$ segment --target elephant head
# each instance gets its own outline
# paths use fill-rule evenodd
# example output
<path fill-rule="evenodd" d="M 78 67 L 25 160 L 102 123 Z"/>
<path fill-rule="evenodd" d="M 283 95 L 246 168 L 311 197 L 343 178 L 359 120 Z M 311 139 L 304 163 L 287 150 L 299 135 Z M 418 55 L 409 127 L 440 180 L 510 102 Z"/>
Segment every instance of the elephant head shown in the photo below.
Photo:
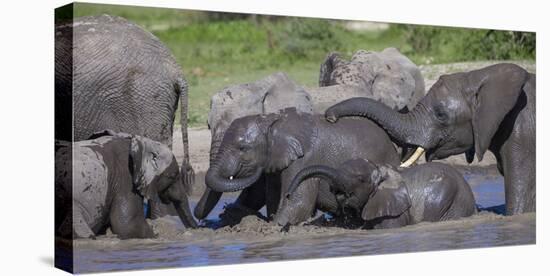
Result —
<path fill-rule="evenodd" d="M 404 212 L 409 209 L 411 205 L 407 190 L 399 173 L 393 169 L 387 166 L 378 166 L 364 159 L 353 159 L 345 162 L 337 168 L 333 168 L 322 165 L 311 166 L 303 169 L 294 177 L 288 190 L 287 197 L 291 195 L 304 180 L 314 177 L 318 177 L 326 179 L 337 199 L 340 207 L 345 210 L 350 209 L 361 215 L 364 220 L 369 221 L 377 218 L 386 217 L 395 217 L 400 215 Z"/>
<path fill-rule="evenodd" d="M 172 202 L 183 224 L 187 227 L 196 228 L 197 224 L 192 215 L 189 206 L 178 164 L 171 150 L 165 145 L 159 142 L 140 136 L 123 133 L 118 133 L 111 130 L 107 130 L 94 134 L 89 138 L 92 139 L 107 135 L 129 140 L 129 167 L 131 171 L 133 185 L 136 191 L 147 200 L 159 196 L 163 203 L 168 204 Z"/>
<path fill-rule="evenodd" d="M 281 171 L 287 167 L 294 161 L 303 156 L 310 146 L 311 123 L 311 116 L 305 116 L 298 114 L 294 108 L 277 114 L 257 115 L 248 116 L 234 120 L 225 133 L 215 159 L 211 163 L 205 179 L 207 187 L 217 192 L 234 192 L 248 187 L 257 181 L 264 172 L 268 173 Z M 290 120 L 295 123 L 285 123 L 286 120 Z M 300 119 L 292 118 L 299 115 Z"/>
<path fill-rule="evenodd" d="M 278 72 L 251 83 L 232 85 L 215 94 L 211 99 L 211 107 L 208 118 L 208 125 L 212 135 L 210 154 L 210 165 L 214 164 L 217 159 L 217 154 L 220 150 L 223 138 L 227 130 L 233 121 L 246 116 L 264 114 L 275 113 L 282 109 L 295 106 L 298 111 L 306 113 L 313 113 L 313 108 L 310 95 L 302 88 L 298 85 L 284 73 Z M 222 193 L 213 191 L 207 186 L 203 195 L 195 207 L 194 213 L 197 218 L 202 219 L 206 217 L 218 202 Z"/>
<path fill-rule="evenodd" d="M 148 199 L 152 197 L 156 192 L 165 205 L 172 202 L 183 224 L 187 227 L 196 228 L 197 224 L 192 215 L 190 210 L 179 167 L 174 155 L 166 145 L 141 136 L 131 136 L 130 161 L 132 170 L 133 182 L 135 188 L 144 198 Z"/>
<path fill-rule="evenodd" d="M 512 64 L 498 64 L 478 70 L 441 76 L 411 112 L 405 114 L 399 113 L 378 102 L 365 98 L 353 98 L 337 104 L 327 109 L 325 115 L 328 121 L 335 122 L 339 117 L 348 116 L 363 116 L 372 119 L 388 132 L 392 139 L 402 145 L 419 147 L 415 154 L 402 165 L 410 166 L 425 150 L 426 160 L 442 159 L 455 154 L 466 153 L 468 162 L 472 162 L 475 154 L 481 160 L 505 116 L 521 101 L 522 88 L 528 77 L 528 73 L 519 66 Z"/>

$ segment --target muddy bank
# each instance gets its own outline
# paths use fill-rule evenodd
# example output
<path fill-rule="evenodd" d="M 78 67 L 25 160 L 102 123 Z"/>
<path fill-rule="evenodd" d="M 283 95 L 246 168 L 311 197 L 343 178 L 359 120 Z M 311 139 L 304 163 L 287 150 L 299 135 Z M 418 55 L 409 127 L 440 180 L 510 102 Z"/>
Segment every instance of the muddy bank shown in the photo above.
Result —
<path fill-rule="evenodd" d="M 75 240 L 75 272 L 91 272 L 166 267 L 183 267 L 207 265 L 245 263 L 316 258 L 411 252 L 472 248 L 512 245 L 535 244 L 535 213 L 506 217 L 490 213 L 484 212 L 472 217 L 454 221 L 431 223 L 423 223 L 396 229 L 380 230 L 349 230 L 331 227 L 301 226 L 291 227 L 287 233 L 279 232 L 280 227 L 261 221 L 254 217 L 247 217 L 241 225 L 214 230 L 206 229 L 174 231 L 172 218 L 165 218 L 151 222 L 160 238 L 155 239 L 122 241 L 112 237 L 103 236 L 95 240 Z"/>
<path fill-rule="evenodd" d="M 514 228 L 520 225 L 534 224 L 535 212 L 512 216 L 505 216 L 486 211 L 482 211 L 475 215 L 457 220 L 438 222 L 425 222 L 400 228 L 368 230 L 362 229 L 346 229 L 341 227 L 308 225 L 292 226 L 286 232 L 281 230 L 281 226 L 263 220 L 255 216 L 247 216 L 238 224 L 234 226 L 227 226 L 214 230 L 209 228 L 187 229 L 180 223 L 178 217 L 170 216 L 148 221 L 158 236 L 153 239 L 146 239 L 120 240 L 115 235 L 109 234 L 98 236 L 95 240 L 89 239 L 81 239 L 74 241 L 75 249 L 105 249 L 122 247 L 140 244 L 150 244 L 168 242 L 200 243 L 205 242 L 233 242 L 237 241 L 251 243 L 261 241 L 267 241 L 301 239 L 311 239 L 317 237 L 329 238 L 335 235 L 361 235 L 366 237 L 373 236 L 401 234 L 451 230 L 459 232 L 460 230 L 485 224 L 499 223 L 506 223 L 508 228 Z"/>

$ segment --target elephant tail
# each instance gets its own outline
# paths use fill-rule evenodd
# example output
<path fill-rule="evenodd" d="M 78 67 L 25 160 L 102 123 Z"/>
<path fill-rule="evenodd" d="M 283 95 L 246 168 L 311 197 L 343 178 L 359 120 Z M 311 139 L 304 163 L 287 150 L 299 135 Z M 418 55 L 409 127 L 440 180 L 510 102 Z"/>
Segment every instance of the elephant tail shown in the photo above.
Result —
<path fill-rule="evenodd" d="M 183 144 L 184 156 L 181 167 L 181 171 L 185 191 L 189 196 L 192 191 L 192 187 L 194 186 L 195 174 L 190 162 L 189 151 L 188 128 L 188 97 L 189 91 L 187 82 L 182 75 L 178 80 L 177 89 L 179 90 L 180 114 L 180 120 L 182 139 Z"/>

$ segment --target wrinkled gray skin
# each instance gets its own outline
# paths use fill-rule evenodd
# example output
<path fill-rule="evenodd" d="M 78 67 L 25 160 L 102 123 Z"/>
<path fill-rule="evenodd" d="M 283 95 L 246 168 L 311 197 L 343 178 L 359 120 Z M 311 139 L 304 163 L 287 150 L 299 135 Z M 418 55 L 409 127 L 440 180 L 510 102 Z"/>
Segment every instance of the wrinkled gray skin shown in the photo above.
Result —
<path fill-rule="evenodd" d="M 229 126 L 235 119 L 251 115 L 274 113 L 289 107 L 295 107 L 300 113 L 312 113 L 312 106 L 309 94 L 288 77 L 285 73 L 278 72 L 252 83 L 229 86 L 213 96 L 211 100 L 211 108 L 208 119 L 208 124 L 212 134 L 212 139 L 210 153 L 210 164 L 214 162 L 224 135 Z M 265 195 L 265 187 L 270 180 L 263 175 L 257 182 L 244 190 L 232 206 L 252 213 L 258 210 L 258 202 L 262 202 Z M 207 187 L 195 208 L 194 213 L 198 219 L 204 219 L 218 202 L 222 193 L 213 191 Z M 227 207 L 225 213 L 230 213 Z M 232 219 L 238 221 L 238 217 Z"/>
<path fill-rule="evenodd" d="M 476 154 L 479 161 L 488 149 L 496 156 L 499 172 L 504 175 L 505 187 L 506 213 L 510 215 L 526 212 L 534 212 L 536 208 L 535 163 L 535 123 L 536 77 L 517 65 L 503 63 L 472 71 L 441 76 L 415 108 L 407 114 L 400 114 L 375 101 L 365 98 L 356 98 L 347 100 L 333 106 L 326 111 L 326 119 L 333 122 L 344 116 L 362 116 L 370 118 L 384 128 L 394 141 L 411 146 L 420 146 L 426 149 L 426 158 L 429 162 L 434 159 L 442 159 L 455 154 L 466 153 L 466 158 L 470 163 Z"/>
<path fill-rule="evenodd" d="M 338 53 L 330 53 L 326 58 L 320 69 L 319 86 L 346 85 L 359 86 L 363 90 L 364 96 L 380 101 L 392 108 L 397 110 L 401 110 L 407 107 L 406 111 L 412 109 L 425 94 L 425 88 L 424 81 L 419 68 L 411 61 L 394 48 L 387 48 L 380 52 L 374 52 L 362 50 L 358 50 L 349 61 L 342 59 Z"/>
<path fill-rule="evenodd" d="M 67 136 L 74 132 L 74 141 L 84 140 L 95 132 L 107 129 L 143 136 L 158 141 L 171 147 L 174 121 L 179 98 L 181 107 L 181 119 L 183 143 L 185 152 L 182 172 L 187 178 L 183 180 L 187 188 L 191 186 L 194 179 L 194 174 L 189 162 L 187 126 L 187 109 L 188 93 L 187 84 L 182 74 L 181 69 L 170 52 L 157 37 L 121 17 L 102 15 L 76 18 L 72 23 L 57 24 L 55 28 L 55 91 L 59 100 L 56 112 L 56 139 L 70 141 L 73 137 Z M 152 218 L 176 212 L 168 205 L 163 205 L 156 198 L 152 203 Z M 71 104 L 73 109 L 74 122 L 63 121 L 65 110 L 71 110 Z"/>
<path fill-rule="evenodd" d="M 197 224 L 193 217 L 188 204 L 187 196 L 183 188 L 180 172 L 175 158 L 170 149 L 165 145 L 144 137 L 108 131 L 92 135 L 92 139 L 73 143 L 72 153 L 67 142 L 58 142 L 56 154 L 56 177 L 56 210 L 65 210 L 64 214 L 56 216 L 56 232 L 61 236 L 69 238 L 92 238 L 110 226 L 113 233 L 122 239 L 135 238 L 151 238 L 155 235 L 145 219 L 143 202 L 157 195 L 166 204 L 173 204 L 183 224 L 187 227 L 196 228 Z M 66 170 L 72 169 L 72 174 Z M 68 212 L 72 207 L 73 213 Z"/>
<path fill-rule="evenodd" d="M 391 228 L 414 224 L 424 221 L 439 221 L 450 220 L 473 215 L 476 211 L 474 196 L 469 186 L 465 181 L 460 173 L 448 165 L 440 163 L 427 163 L 400 171 L 395 170 L 389 166 L 378 166 L 371 162 L 364 159 L 353 159 L 345 162 L 337 169 L 326 166 L 314 166 L 308 167 L 299 172 L 293 180 L 289 188 L 290 197 L 303 181 L 313 178 L 319 177 L 329 180 L 331 191 L 335 194 L 344 215 L 360 215 L 364 221 L 367 228 Z"/>
<path fill-rule="evenodd" d="M 268 217 L 280 225 L 295 224 L 305 221 L 312 216 L 316 208 L 326 211 L 335 212 L 337 208 L 337 202 L 326 183 L 315 180 L 308 181 L 299 187 L 289 199 L 280 197 L 285 194 L 291 181 L 298 172 L 308 166 L 315 164 L 333 166 L 343 163 L 348 158 L 367 158 L 383 164 L 397 165 L 399 161 L 398 154 L 386 133 L 375 124 L 367 120 L 348 118 L 333 124 L 326 122 L 322 116 L 296 112 L 295 109 L 286 109 L 280 113 L 274 114 L 248 116 L 235 120 L 226 131 L 218 152 L 206 175 L 206 185 L 211 189 L 218 192 L 229 192 L 242 190 L 256 183 L 263 174 L 267 172 L 271 179 L 280 179 L 280 183 L 270 183 L 264 189 L 266 196 L 257 198 L 256 211 L 266 204 Z"/>

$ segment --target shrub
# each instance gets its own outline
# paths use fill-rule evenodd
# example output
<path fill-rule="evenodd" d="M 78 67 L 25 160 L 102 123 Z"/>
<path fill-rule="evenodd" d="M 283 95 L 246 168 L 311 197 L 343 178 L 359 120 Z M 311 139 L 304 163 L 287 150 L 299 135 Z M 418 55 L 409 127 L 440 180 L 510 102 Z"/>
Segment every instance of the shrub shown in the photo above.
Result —
<path fill-rule="evenodd" d="M 525 32 L 476 29 L 455 28 L 412 25 L 398 25 L 397 27 L 403 31 L 406 41 L 410 46 L 408 54 L 420 56 L 435 56 L 438 61 L 443 62 L 475 60 L 492 60 L 515 59 L 535 59 L 536 37 L 535 33 Z"/>

